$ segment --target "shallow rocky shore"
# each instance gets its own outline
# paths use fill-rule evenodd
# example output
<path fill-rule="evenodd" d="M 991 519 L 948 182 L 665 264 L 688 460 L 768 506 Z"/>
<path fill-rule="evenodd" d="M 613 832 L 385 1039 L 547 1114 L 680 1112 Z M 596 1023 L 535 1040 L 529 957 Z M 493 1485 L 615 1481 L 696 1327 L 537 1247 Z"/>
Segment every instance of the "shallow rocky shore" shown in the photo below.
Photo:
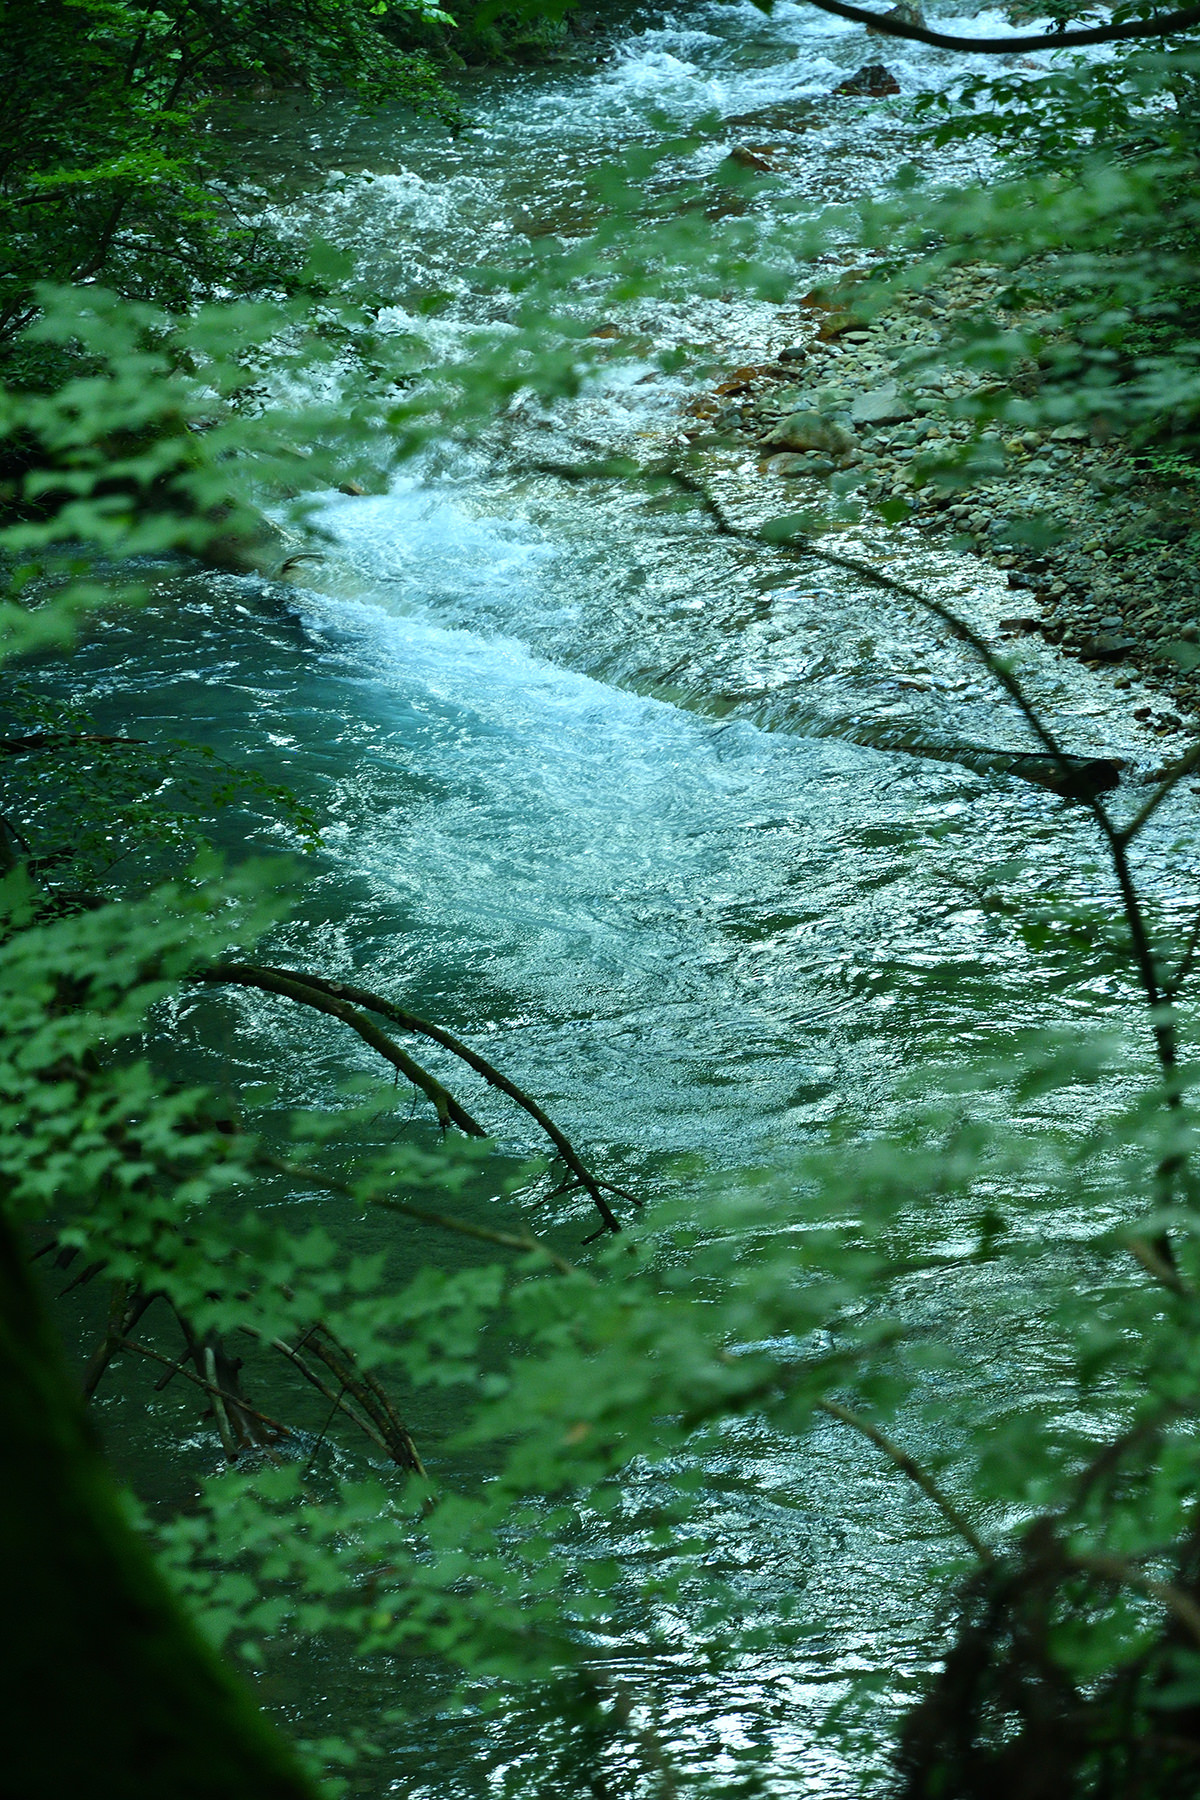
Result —
<path fill-rule="evenodd" d="M 946 536 L 1006 571 L 1015 596 L 1009 632 L 1036 632 L 1087 662 L 1127 663 L 1116 685 L 1131 686 L 1133 671 L 1162 701 L 1138 710 L 1146 725 L 1166 736 L 1200 708 L 1200 644 L 1200 484 L 1172 486 L 1155 476 L 1107 420 L 1014 431 L 1001 425 L 984 431 L 974 455 L 988 466 L 957 487 L 952 466 L 979 429 L 969 415 L 981 397 L 1002 399 L 1005 391 L 957 364 L 952 346 L 969 314 L 996 313 L 997 272 L 979 266 L 948 274 L 936 288 L 900 299 L 881 320 L 857 319 L 841 295 L 815 291 L 780 321 L 795 334 L 767 362 L 738 369 L 694 405 L 689 437 L 695 444 L 737 438 L 753 442 L 773 475 L 824 480 L 870 508 L 902 501 L 912 528 Z M 1060 533 L 1051 547 L 1033 550 L 1008 542 L 1009 524 L 1039 514 L 1052 518 Z M 1023 391 L 1037 390 L 1039 370 L 1032 364 L 1016 381 Z"/>

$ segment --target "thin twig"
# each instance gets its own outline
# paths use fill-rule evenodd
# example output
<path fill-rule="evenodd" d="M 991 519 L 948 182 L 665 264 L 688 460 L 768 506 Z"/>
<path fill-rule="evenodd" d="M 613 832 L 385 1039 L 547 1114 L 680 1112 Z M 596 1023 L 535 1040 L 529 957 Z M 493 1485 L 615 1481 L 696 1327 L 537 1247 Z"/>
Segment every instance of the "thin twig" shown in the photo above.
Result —
<path fill-rule="evenodd" d="M 1197 910 L 1185 948 L 1173 976 L 1163 984 L 1163 992 L 1168 1001 L 1173 1002 L 1193 966 L 1197 949 L 1200 948 L 1200 909 Z"/>
<path fill-rule="evenodd" d="M 528 1231 L 521 1235 L 499 1231 L 441 1213 L 419 1208 L 390 1196 L 368 1194 L 314 1168 L 264 1155 L 260 1160 L 266 1166 L 287 1177 L 340 1194 L 357 1201 L 400 1213 L 422 1223 L 504 1248 L 527 1253 L 540 1253 L 562 1274 L 580 1274 L 581 1270 Z"/>
<path fill-rule="evenodd" d="M 1129 822 L 1120 829 L 1119 835 L 1123 843 L 1128 843 L 1136 836 L 1184 777 L 1195 770 L 1200 761 L 1200 744 L 1198 744 L 1170 769 L 1159 785 Z"/>
<path fill-rule="evenodd" d="M 619 1231 L 619 1225 L 602 1193 L 611 1192 L 640 1207 L 638 1197 L 615 1184 L 597 1177 L 589 1170 L 563 1131 L 533 1097 L 468 1045 L 448 1031 L 412 1013 L 377 993 L 343 982 L 287 969 L 269 968 L 260 972 L 297 984 L 305 984 L 316 991 L 379 1014 L 404 1031 L 426 1037 L 451 1052 L 530 1115 L 549 1138 L 560 1157 L 592 1199 L 610 1231 Z"/>
<path fill-rule="evenodd" d="M 324 1442 L 330 1425 L 339 1409 L 345 1390 L 344 1384 L 334 1399 L 329 1412 L 313 1445 L 303 1473 L 307 1476 L 313 1468 L 317 1454 Z"/>
<path fill-rule="evenodd" d="M 136 1354 L 166 1366 L 172 1376 L 180 1375 L 213 1397 L 219 1397 L 224 1403 L 233 1405 L 255 1418 L 270 1430 L 288 1438 L 295 1435 L 290 1428 L 251 1405 L 247 1401 L 216 1386 L 203 1376 L 195 1373 L 183 1364 L 150 1347 L 131 1339 L 121 1339 L 117 1345 L 118 1349 Z"/>
<path fill-rule="evenodd" d="M 444 1129 L 453 1124 L 468 1135 L 483 1138 L 489 1134 L 434 1077 L 352 1005 L 302 978 L 247 964 L 217 964 L 198 971 L 188 980 L 213 985 L 239 985 L 273 993 L 342 1021 L 429 1098 Z"/>
<path fill-rule="evenodd" d="M 827 1400 L 817 1402 L 817 1409 L 859 1432 L 895 1464 L 931 1501 L 954 1530 L 985 1564 L 995 1562 L 994 1553 L 976 1532 L 974 1528 L 928 1473 L 906 1452 L 863 1416 L 837 1402 Z"/>
<path fill-rule="evenodd" d="M 334 1392 L 299 1354 L 297 1350 L 287 1344 L 283 1339 L 267 1339 L 270 1346 L 290 1361 L 310 1384 L 328 1400 L 337 1400 L 337 1409 L 343 1412 L 361 1432 L 370 1438 L 385 1455 L 391 1454 L 383 1437 L 369 1420 L 360 1418 L 343 1395 L 339 1399 Z M 260 1334 L 251 1327 L 244 1325 L 240 1328 L 258 1340 Z"/>
<path fill-rule="evenodd" d="M 346 1391 L 352 1394 L 360 1407 L 373 1421 L 384 1438 L 388 1453 L 398 1465 L 425 1477 L 426 1471 L 411 1436 L 379 1382 L 358 1366 L 352 1351 L 340 1343 L 327 1325 L 321 1323 L 307 1335 L 311 1350 L 330 1370 Z"/>
<path fill-rule="evenodd" d="M 1097 794 L 1083 790 L 1071 795 L 1089 811 L 1108 847 L 1130 935 L 1139 979 L 1152 1014 L 1151 1030 L 1160 1064 L 1167 1075 L 1176 1067 L 1177 1049 L 1173 1021 L 1160 1015 L 1164 999 L 1140 901 L 1125 851 L 1142 815 L 1159 803 L 1186 771 L 1182 763 L 1173 770 L 1168 784 L 1158 791 L 1128 826 L 1118 827 Z M 849 571 L 881 588 L 913 602 L 944 623 L 956 637 L 966 643 L 1013 702 L 1068 783 L 1073 772 L 1072 758 L 1063 750 L 1008 664 L 995 655 L 981 635 L 942 602 L 856 558 L 825 550 L 806 540 L 787 547 Z M 700 481 L 690 475 L 676 471 L 675 479 L 689 491 L 699 494 L 722 531 L 763 541 L 761 529 L 750 532 L 734 525 Z M 1169 1105 L 1178 1105 L 1177 1097 L 1168 1097 Z"/>
<path fill-rule="evenodd" d="M 82 1380 L 82 1392 L 85 1400 L 90 1400 L 94 1394 L 120 1344 L 136 1326 L 157 1295 L 144 1293 L 139 1287 L 130 1292 L 128 1283 L 119 1279 L 113 1285 L 105 1334 L 88 1359 Z"/>

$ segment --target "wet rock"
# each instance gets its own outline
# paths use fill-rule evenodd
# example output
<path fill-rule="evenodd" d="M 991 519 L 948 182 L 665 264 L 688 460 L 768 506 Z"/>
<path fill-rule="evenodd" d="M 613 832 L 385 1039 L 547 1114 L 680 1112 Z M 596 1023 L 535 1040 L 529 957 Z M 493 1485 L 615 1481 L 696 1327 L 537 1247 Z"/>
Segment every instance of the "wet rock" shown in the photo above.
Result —
<path fill-rule="evenodd" d="M 338 492 L 349 497 L 362 497 L 366 495 L 367 489 L 355 480 L 348 480 L 338 485 Z"/>
<path fill-rule="evenodd" d="M 861 395 L 850 406 L 850 418 L 855 425 L 886 426 L 905 423 L 914 417 L 914 409 L 899 393 L 897 386 L 892 383 Z"/>
<path fill-rule="evenodd" d="M 279 569 L 282 559 L 300 551 L 303 541 L 254 508 L 235 508 L 222 506 L 207 516 L 219 524 L 228 523 L 228 529 L 218 531 L 207 540 L 199 554 L 204 562 L 210 566 L 239 573 L 273 574 Z"/>
<path fill-rule="evenodd" d="M 743 168 L 760 173 L 770 173 L 777 165 L 768 149 L 743 145 L 737 145 L 729 151 L 727 160 Z"/>
<path fill-rule="evenodd" d="M 1091 435 L 1087 426 L 1072 421 L 1054 429 L 1050 434 L 1052 441 L 1063 443 L 1088 441 Z"/>
<path fill-rule="evenodd" d="M 765 447 L 794 452 L 815 451 L 835 456 L 844 455 L 856 448 L 853 435 L 837 422 L 812 411 L 796 411 L 783 418 L 762 441 Z"/>
<path fill-rule="evenodd" d="M 1063 798 L 1084 802 L 1117 786 L 1126 763 L 1124 759 L 1103 757 L 1089 758 L 1070 756 L 1060 759 L 1047 755 L 1030 754 L 1013 756 L 1008 772 L 1022 779 L 1050 790 Z"/>
<path fill-rule="evenodd" d="M 778 354 L 777 360 L 784 364 L 804 362 L 808 353 L 805 346 L 797 344 L 783 348 Z"/>
<path fill-rule="evenodd" d="M 823 343 L 830 342 L 857 328 L 862 322 L 853 312 L 835 310 L 828 313 L 818 331 L 818 340 Z"/>
<path fill-rule="evenodd" d="M 1136 640 L 1123 632 L 1102 631 L 1091 635 L 1085 635 L 1078 639 L 1075 646 L 1079 655 L 1085 659 L 1104 662 L 1122 660 L 1137 648 Z"/>
<path fill-rule="evenodd" d="M 882 14 L 881 18 L 886 21 L 924 29 L 928 29 L 927 21 L 920 6 L 912 3 L 912 0 L 900 0 L 897 4 Z M 869 31 L 874 28 L 866 27 Z"/>
<path fill-rule="evenodd" d="M 769 371 L 769 365 L 758 364 L 756 365 L 745 365 L 735 370 L 715 387 L 714 392 L 722 397 L 748 393 L 756 380 Z"/>
<path fill-rule="evenodd" d="M 884 64 L 873 63 L 864 66 L 836 86 L 833 93 L 843 95 L 878 98 L 898 95 L 901 91 L 899 83 Z"/>

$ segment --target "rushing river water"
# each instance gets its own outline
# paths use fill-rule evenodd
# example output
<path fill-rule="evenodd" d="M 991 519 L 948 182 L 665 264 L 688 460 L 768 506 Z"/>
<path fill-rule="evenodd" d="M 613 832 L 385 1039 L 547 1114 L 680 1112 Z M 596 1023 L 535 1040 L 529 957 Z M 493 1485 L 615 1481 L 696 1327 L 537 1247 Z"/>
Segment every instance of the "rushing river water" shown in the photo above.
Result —
<path fill-rule="evenodd" d="M 939 641 L 926 618 L 833 566 L 786 559 L 624 484 L 562 482 L 529 467 L 592 446 L 661 445 L 679 430 L 686 379 L 640 381 L 649 364 L 618 367 L 570 405 L 513 410 L 489 440 L 369 498 L 331 497 L 325 517 L 335 540 L 310 588 L 221 575 L 165 576 L 150 608 L 77 657 L 72 685 L 110 720 L 194 735 L 297 786 L 327 819 L 327 851 L 271 953 L 390 992 L 474 1042 L 540 1097 L 612 1178 L 654 1195 L 685 1156 L 716 1170 L 782 1154 L 846 1110 L 887 1118 L 900 1072 L 1004 1045 L 1016 1027 L 1129 1011 L 1123 988 L 1032 954 L 985 906 L 986 871 L 1025 849 L 1028 894 L 1087 895 L 1087 822 L 1041 790 L 945 761 L 870 747 L 872 729 L 904 727 L 932 742 L 1022 746 L 1027 741 L 962 649 Z M 469 127 L 458 137 L 384 113 L 368 120 L 280 109 L 250 147 L 284 217 L 348 245 L 386 303 L 381 329 L 424 329 L 435 346 L 489 315 L 470 271 L 534 230 L 570 231 L 586 211 L 585 175 L 606 158 L 702 124 L 693 174 L 764 130 L 785 145 L 788 181 L 830 201 L 880 186 L 912 147 L 898 122 L 829 91 L 862 62 L 885 59 L 909 93 L 944 81 L 963 61 L 876 39 L 802 6 L 711 3 L 628 35 L 596 70 L 521 71 L 463 83 Z M 850 1796 L 870 1787 L 870 1770 L 815 1737 L 814 1722 L 850 1673 L 884 1669 L 896 1695 L 931 1656 L 928 1574 L 942 1547 L 934 1518 L 832 1426 L 803 1451 L 746 1426 L 710 1478 L 708 1519 L 765 1596 L 807 1590 L 824 1635 L 717 1677 L 681 1647 L 672 1669 L 640 1675 L 688 1769 L 718 1783 L 754 1748 L 770 1795 Z M 355 1791 L 441 1797 L 519 1790 L 537 1733 L 513 1718 L 443 1720 L 413 1740 L 391 1725 Z M 326 1103 L 353 1060 L 339 1035 L 252 1001 L 229 1011 L 224 1066 L 257 1082 L 272 1044 L 286 1103 Z M 657 347 L 683 340 L 745 362 L 791 341 L 793 314 L 733 297 L 645 302 L 639 317 Z M 1024 652 L 1027 677 L 1074 749 L 1150 756 L 1109 682 L 1038 647 Z M 377 1721 L 398 1676 L 346 1667 L 333 1654 L 273 1672 L 268 1695 L 314 1730 Z M 990 622 L 1006 609 L 1001 578 L 976 561 L 925 547 L 915 535 L 865 527 L 836 540 Z M 733 450 L 713 454 L 712 480 L 747 520 L 783 509 L 769 477 Z M 1027 1389 L 1048 1381 L 1034 1332 L 987 1350 L 991 1379 Z M 518 1154 L 531 1142 L 485 1090 L 453 1081 Z M 157 1459 L 174 1420 L 166 1399 L 142 1422 Z M 1176 860 L 1164 896 L 1181 904 L 1194 879 Z M 207 1438 L 189 1447 L 190 1468 L 213 1454 Z M 433 325 L 422 297 L 446 297 Z M 1165 869 L 1165 833 L 1147 854 Z M 117 1413 L 145 1405 L 115 1392 Z"/>

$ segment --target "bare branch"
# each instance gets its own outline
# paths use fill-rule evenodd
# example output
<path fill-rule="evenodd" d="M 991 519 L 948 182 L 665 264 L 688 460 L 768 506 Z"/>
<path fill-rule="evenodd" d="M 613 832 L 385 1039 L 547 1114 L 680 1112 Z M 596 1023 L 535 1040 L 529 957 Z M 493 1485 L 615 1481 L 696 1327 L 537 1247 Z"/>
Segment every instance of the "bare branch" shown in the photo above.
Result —
<path fill-rule="evenodd" d="M 210 1343 L 203 1348 L 204 1368 L 218 1430 L 227 1461 L 232 1464 L 238 1460 L 238 1448 L 235 1442 L 223 1396 L 217 1384 L 214 1346 Z"/>
<path fill-rule="evenodd" d="M 453 1124 L 469 1136 L 484 1138 L 489 1134 L 458 1102 L 443 1085 L 360 1012 L 343 1000 L 311 983 L 307 978 L 247 964 L 218 964 L 197 972 L 189 980 L 214 985 L 241 985 L 276 994 L 336 1018 L 345 1023 L 431 1100 L 443 1129 Z"/>
<path fill-rule="evenodd" d="M 891 14 L 881 14 L 842 0 L 809 0 L 820 10 L 865 26 L 884 35 L 918 41 L 934 47 L 975 54 L 1005 54 L 1103 43 L 1128 39 L 1163 37 L 1187 30 L 1200 23 L 1200 6 L 1117 24 L 1079 28 L 1050 33 L 977 38 L 945 34 L 901 20 Z"/>
<path fill-rule="evenodd" d="M 125 1280 L 116 1280 L 113 1284 L 105 1333 L 89 1358 L 82 1379 L 82 1391 L 86 1401 L 91 1399 L 117 1350 L 136 1326 L 156 1296 L 145 1294 L 139 1287 L 132 1290 Z"/>
<path fill-rule="evenodd" d="M 983 1562 L 990 1563 L 995 1560 L 993 1552 L 935 1481 L 911 1456 L 860 1414 L 834 1401 L 818 1401 L 817 1409 L 855 1430 L 865 1437 L 886 1456 L 929 1498 L 953 1529 Z"/>
<path fill-rule="evenodd" d="M 136 1354 L 165 1366 L 171 1376 L 181 1375 L 187 1380 L 215 1398 L 219 1397 L 226 1406 L 232 1405 L 252 1416 L 272 1432 L 286 1438 L 293 1437 L 294 1433 L 279 1421 L 251 1406 L 241 1397 L 215 1386 L 212 1381 L 186 1367 L 183 1362 L 174 1360 L 153 1348 L 130 1339 L 122 1339 L 117 1346 L 120 1351 Z"/>
<path fill-rule="evenodd" d="M 383 1438 L 388 1453 L 397 1464 L 425 1478 L 426 1471 L 410 1433 L 399 1417 L 386 1392 L 375 1377 L 359 1367 L 353 1353 L 340 1342 L 322 1321 L 307 1334 L 306 1345 L 331 1371 L 343 1390 L 352 1396 Z"/>
<path fill-rule="evenodd" d="M 1183 983 L 1191 971 L 1197 950 L 1200 946 L 1200 909 L 1198 909 L 1183 953 L 1172 977 L 1164 985 L 1164 994 L 1169 1001 L 1174 1001 Z"/>
<path fill-rule="evenodd" d="M 521 1235 L 499 1231 L 440 1213 L 413 1206 L 392 1196 L 367 1195 L 367 1202 L 412 1218 L 422 1223 L 504 1248 L 527 1253 L 537 1252 L 545 1256 L 561 1274 L 578 1274 L 578 1268 L 530 1233 Z M 364 1197 L 361 1191 L 316 1169 L 264 1156 L 265 1165 L 286 1176 L 362 1202 Z"/>
<path fill-rule="evenodd" d="M 268 1344 L 287 1359 L 313 1387 L 348 1417 L 355 1426 L 373 1441 L 384 1454 L 389 1454 L 387 1443 L 371 1421 L 363 1418 L 352 1408 L 344 1394 L 335 1392 L 299 1353 L 298 1349 L 291 1347 L 283 1339 L 270 1339 Z M 257 1340 L 261 1335 L 252 1327 L 243 1324 L 240 1329 Z"/>
<path fill-rule="evenodd" d="M 0 755 L 15 756 L 77 747 L 81 745 L 98 746 L 128 746 L 147 747 L 147 739 L 89 733 L 40 732 L 16 737 L 0 737 Z"/>
<path fill-rule="evenodd" d="M 1193 771 L 1200 762 L 1200 744 L 1198 744 L 1173 767 L 1135 815 L 1118 833 L 1123 844 L 1130 842 L 1140 831 L 1171 793 L 1180 780 Z"/>
<path fill-rule="evenodd" d="M 379 1014 L 404 1031 L 425 1037 L 450 1051 L 531 1116 L 553 1144 L 560 1158 L 591 1198 L 610 1232 L 620 1231 L 620 1225 L 603 1195 L 611 1192 L 640 1207 L 641 1201 L 632 1193 L 592 1174 L 560 1127 L 529 1094 L 468 1045 L 444 1029 L 407 1011 L 379 994 L 346 983 L 287 969 L 261 968 L 256 973 L 293 984 L 302 984 L 321 994 Z M 237 965 L 252 970 L 254 965 Z"/>

